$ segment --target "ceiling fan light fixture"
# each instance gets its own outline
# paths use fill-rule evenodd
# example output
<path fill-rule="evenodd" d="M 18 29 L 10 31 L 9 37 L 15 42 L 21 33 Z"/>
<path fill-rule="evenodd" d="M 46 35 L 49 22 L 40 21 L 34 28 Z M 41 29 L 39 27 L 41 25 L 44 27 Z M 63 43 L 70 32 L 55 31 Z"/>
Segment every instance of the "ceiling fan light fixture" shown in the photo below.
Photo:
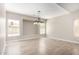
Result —
<path fill-rule="evenodd" d="M 37 11 L 38 16 L 37 14 L 38 17 L 35 18 L 37 18 L 34 22 L 34 24 L 44 23 L 43 22 L 42 20 L 41 22 L 40 11 Z"/>

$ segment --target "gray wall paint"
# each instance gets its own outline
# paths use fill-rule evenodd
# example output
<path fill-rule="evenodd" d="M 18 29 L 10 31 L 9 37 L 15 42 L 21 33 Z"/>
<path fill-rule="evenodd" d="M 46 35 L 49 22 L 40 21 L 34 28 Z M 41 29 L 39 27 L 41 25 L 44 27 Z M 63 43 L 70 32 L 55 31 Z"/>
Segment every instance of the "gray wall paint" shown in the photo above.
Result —
<path fill-rule="evenodd" d="M 4 4 L 1 4 L 0 2 L 0 53 L 1 55 L 4 51 L 3 52 L 4 49 L 6 37 L 6 27 L 5 26 L 6 22 L 5 15 L 5 11 Z"/>
<path fill-rule="evenodd" d="M 8 19 L 15 19 L 15 20 L 19 20 L 20 21 L 20 36 L 16 36 L 16 37 L 7 37 L 8 40 L 16 40 L 17 38 L 18 40 L 24 37 L 24 36 L 28 36 L 30 34 L 31 35 L 32 34 L 33 35 L 35 30 L 38 28 L 33 28 L 34 26 L 33 23 L 31 24 L 28 23 L 29 23 L 24 21 L 24 20 L 29 21 L 30 20 L 30 21 L 33 21 L 33 17 L 30 17 L 30 16 L 25 16 L 25 15 L 17 14 L 17 13 L 13 13 L 8 11 L 8 10 L 6 14 L 7 14 L 7 21 L 8 21 Z M 26 31 L 26 28 L 30 28 Z M 30 32 L 29 32 L 29 29 L 30 29 Z M 35 27 L 37 27 L 36 25 Z M 28 32 L 27 34 L 26 32 Z M 36 35 L 37 33 L 35 33 Z M 31 26 L 31 27 L 28 27 Z M 25 28 L 22 27 L 25 27 Z M 36 32 L 38 32 L 36 31 Z M 24 21 L 24 22 L 23 21 Z M 24 30 L 23 30 L 24 29 Z M 33 32 L 32 31 L 33 31 Z M 32 32 L 32 33 L 31 32 Z"/>
<path fill-rule="evenodd" d="M 79 19 L 79 9 L 78 11 L 72 12 L 68 14 L 64 15 L 51 19 L 47 21 L 47 36 L 53 38 L 53 37 L 62 39 L 66 40 L 75 41 L 79 41 L 79 39 L 74 36 L 73 32 L 73 28 L 74 20 Z"/>
<path fill-rule="evenodd" d="M 33 23 L 33 21 L 29 21 L 25 20 L 23 22 L 23 35 L 28 35 L 37 34 L 36 27 Z"/>

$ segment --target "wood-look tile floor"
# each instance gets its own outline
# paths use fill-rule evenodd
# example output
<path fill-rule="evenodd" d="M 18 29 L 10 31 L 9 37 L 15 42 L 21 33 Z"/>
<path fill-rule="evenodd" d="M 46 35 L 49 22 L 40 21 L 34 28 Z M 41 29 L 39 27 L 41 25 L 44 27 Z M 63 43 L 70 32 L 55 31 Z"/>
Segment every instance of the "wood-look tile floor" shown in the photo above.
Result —
<path fill-rule="evenodd" d="M 78 55 L 79 53 L 79 44 L 76 44 L 62 41 L 53 39 L 40 38 L 42 39 L 38 39 L 26 40 L 12 41 L 8 41 L 7 44 L 6 48 L 5 55 Z"/>

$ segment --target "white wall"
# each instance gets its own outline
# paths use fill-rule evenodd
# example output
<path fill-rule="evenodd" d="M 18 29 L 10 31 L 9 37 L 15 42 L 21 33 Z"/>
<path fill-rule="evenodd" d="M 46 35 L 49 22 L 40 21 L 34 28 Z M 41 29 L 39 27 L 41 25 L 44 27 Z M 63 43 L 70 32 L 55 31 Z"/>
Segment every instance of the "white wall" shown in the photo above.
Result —
<path fill-rule="evenodd" d="M 78 11 L 72 12 L 68 14 L 64 15 L 54 18 L 48 20 L 47 23 L 47 35 L 48 37 L 54 39 L 52 38 L 57 38 L 65 40 L 74 41 L 79 41 L 79 39 L 75 37 L 74 38 L 73 29 L 74 20 L 78 19 L 79 17 L 79 9 Z"/>
<path fill-rule="evenodd" d="M 6 37 L 6 30 L 5 23 L 6 25 L 5 13 L 5 9 L 4 4 L 1 4 L 0 2 L 0 54 L 3 54 L 4 50 L 5 43 Z"/>

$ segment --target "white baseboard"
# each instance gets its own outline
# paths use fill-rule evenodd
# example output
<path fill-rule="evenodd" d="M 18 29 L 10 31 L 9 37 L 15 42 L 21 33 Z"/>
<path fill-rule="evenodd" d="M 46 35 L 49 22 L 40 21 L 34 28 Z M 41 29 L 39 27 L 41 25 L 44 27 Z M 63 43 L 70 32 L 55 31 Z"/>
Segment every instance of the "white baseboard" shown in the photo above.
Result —
<path fill-rule="evenodd" d="M 74 40 L 68 40 L 60 38 L 54 37 L 46 37 L 49 39 L 59 40 L 71 43 L 79 44 L 79 42 Z"/>
<path fill-rule="evenodd" d="M 25 36 L 19 37 L 15 37 L 11 38 L 11 37 L 6 40 L 9 41 L 15 41 L 26 40 L 36 39 L 40 38 L 40 35 L 29 35 L 27 36 L 26 34 Z"/>
<path fill-rule="evenodd" d="M 28 36 L 24 36 L 24 37 L 20 39 L 19 37 L 18 40 L 17 39 L 13 40 L 10 41 L 13 41 L 24 40 L 36 39 L 43 38 L 39 35 L 32 35 Z M 47 36 L 46 39 L 50 39 L 59 40 L 67 42 L 79 44 L 79 42 L 75 40 L 69 40 L 56 37 L 51 37 Z"/>

